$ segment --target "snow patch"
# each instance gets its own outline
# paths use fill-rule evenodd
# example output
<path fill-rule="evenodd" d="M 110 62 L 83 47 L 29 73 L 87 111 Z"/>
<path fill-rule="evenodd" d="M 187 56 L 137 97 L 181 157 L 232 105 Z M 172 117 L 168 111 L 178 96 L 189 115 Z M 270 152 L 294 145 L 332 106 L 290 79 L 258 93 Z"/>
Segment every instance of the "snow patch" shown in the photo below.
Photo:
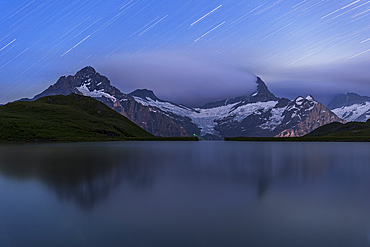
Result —
<path fill-rule="evenodd" d="M 313 101 L 315 101 L 313 97 L 310 95 L 309 94 L 306 98 L 306 100 Z"/>
<path fill-rule="evenodd" d="M 107 93 L 103 92 L 104 90 L 105 89 L 100 90 L 96 90 L 96 88 L 94 91 L 90 91 L 87 86 L 87 85 L 91 84 L 90 83 L 88 84 L 84 84 L 79 87 L 77 87 L 75 88 L 85 96 L 89 96 L 94 98 L 105 97 L 111 99 L 114 103 L 117 99 L 116 98 Z"/>
<path fill-rule="evenodd" d="M 300 96 L 295 100 L 295 101 L 297 105 L 302 105 L 304 98 Z"/>
<path fill-rule="evenodd" d="M 169 102 L 164 102 L 156 100 L 155 101 L 147 96 L 146 99 L 143 99 L 139 97 L 133 96 L 134 99 L 139 103 L 145 106 L 149 106 L 156 107 L 160 109 L 165 112 L 170 113 L 175 113 L 176 115 L 185 116 L 189 115 L 192 110 L 189 108 L 182 106 L 178 106 L 173 104 Z"/>
<path fill-rule="evenodd" d="M 338 117 L 346 120 L 347 121 L 356 121 L 357 118 L 366 113 L 370 111 L 370 102 L 366 102 L 365 104 L 354 104 L 350 106 L 345 106 L 338 108 L 333 109 L 332 112 L 334 112 Z"/>
<path fill-rule="evenodd" d="M 268 120 L 267 122 L 259 126 L 262 129 L 268 129 L 271 131 L 275 130 L 276 127 L 281 124 L 284 118 L 283 113 L 286 109 L 286 107 L 282 107 L 284 108 L 273 108 L 271 111 L 271 115 L 272 115 Z"/>
<path fill-rule="evenodd" d="M 224 119 L 222 118 L 232 117 L 230 120 L 240 122 L 248 116 L 252 114 L 261 114 L 261 112 L 265 112 L 273 108 L 278 102 L 278 101 L 261 102 L 246 104 L 235 109 L 233 108 L 241 102 L 235 102 L 237 103 L 217 107 L 204 109 L 200 108 L 191 109 L 184 106 L 175 105 L 169 102 L 165 102 L 156 100 L 149 98 L 144 99 L 134 96 L 134 99 L 139 103 L 145 106 L 155 107 L 160 109 L 170 117 L 169 113 L 173 113 L 177 115 L 190 118 L 194 124 L 201 128 L 201 135 L 208 134 L 215 134 L 214 126 L 215 128 L 216 124 L 215 120 Z"/>
<path fill-rule="evenodd" d="M 208 134 L 206 133 L 213 134 L 214 132 L 214 127 L 217 125 L 215 120 L 229 118 L 231 117 L 230 121 L 235 121 L 240 122 L 250 115 L 255 114 L 261 114 L 261 112 L 265 112 L 269 110 L 275 106 L 279 102 L 275 101 L 270 101 L 268 102 L 264 102 L 252 103 L 240 106 L 235 109 L 233 109 L 239 102 L 232 104 L 213 108 L 205 109 L 195 109 L 199 112 L 192 112 L 189 116 L 195 124 L 201 127 L 201 134 Z"/>

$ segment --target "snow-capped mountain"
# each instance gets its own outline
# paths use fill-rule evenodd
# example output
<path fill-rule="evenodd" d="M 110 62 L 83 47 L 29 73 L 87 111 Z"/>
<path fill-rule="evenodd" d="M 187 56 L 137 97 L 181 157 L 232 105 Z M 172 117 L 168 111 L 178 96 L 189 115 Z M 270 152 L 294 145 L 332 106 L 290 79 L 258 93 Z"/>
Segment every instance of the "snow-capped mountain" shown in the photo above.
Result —
<path fill-rule="evenodd" d="M 188 133 L 200 134 L 198 127 L 192 123 L 190 119 L 168 112 L 164 112 L 154 106 L 149 106 L 138 102 L 135 98 L 139 98 L 135 95 L 145 97 L 143 98 L 152 96 L 154 100 L 158 100 L 153 93 L 150 95 L 140 94 L 140 91 L 149 91 L 147 90 L 137 90 L 131 94 L 133 95 L 123 93 L 118 89 L 112 86 L 108 78 L 97 73 L 94 68 L 89 66 L 80 70 L 73 77 L 72 75 L 60 77 L 57 82 L 41 93 L 37 95 L 31 100 L 35 100 L 43 96 L 60 94 L 65 95 L 72 93 L 80 94 L 92 97 L 102 102 L 128 118 L 135 123 L 152 134 L 160 136 L 186 136 L 191 135 Z"/>
<path fill-rule="evenodd" d="M 67 95 L 71 93 L 82 94 L 86 96 L 90 96 L 100 100 L 104 103 L 112 107 L 116 101 L 127 100 L 128 96 L 122 93 L 116 88 L 110 85 L 110 81 L 105 77 L 96 72 L 94 68 L 88 66 L 79 71 L 73 76 L 63 76 L 59 78 L 57 82 L 41 93 L 35 96 L 32 100 L 35 100 L 42 97 L 50 95 Z"/>
<path fill-rule="evenodd" d="M 343 123 L 347 122 L 338 117 L 321 103 L 316 100 L 310 95 L 305 98 L 301 97 L 296 98 L 295 100 L 289 103 L 286 109 L 283 114 L 284 119 L 278 128 L 280 132 L 277 136 L 282 137 L 287 137 L 302 136 L 325 124 L 333 122 L 339 122 Z"/>
<path fill-rule="evenodd" d="M 200 108 L 191 108 L 158 99 L 151 91 L 139 94 L 135 93 L 131 93 L 135 100 L 146 106 L 157 108 L 169 115 L 173 114 L 189 118 L 195 124 L 199 127 L 201 137 L 212 139 L 219 139 L 224 137 L 245 136 L 302 136 L 323 125 L 335 121 L 344 122 L 322 104 L 316 101 L 312 96 L 302 97 L 298 97 L 292 101 L 285 98 L 279 98 L 270 92 L 264 82 L 259 78 L 257 78 L 257 91 L 248 96 L 242 96 L 210 103 L 207 104 Z"/>
<path fill-rule="evenodd" d="M 33 99 L 48 95 L 76 93 L 92 97 L 101 101 L 122 114 L 141 127 L 154 135 L 167 136 L 188 136 L 199 135 L 206 139 L 221 139 L 225 137 L 244 136 L 301 136 L 322 125 L 335 121 L 344 122 L 311 96 L 299 97 L 292 101 L 285 98 L 278 98 L 268 90 L 267 85 L 258 77 L 256 81 L 256 91 L 250 95 L 246 95 L 205 104 L 203 107 L 193 108 L 159 99 L 152 91 L 145 89 L 139 89 L 127 94 L 122 93 L 116 88 L 110 85 L 110 81 L 106 77 L 99 74 L 91 67 L 85 67 L 73 76 L 62 76 L 56 83 L 40 94 L 36 95 Z"/>
<path fill-rule="evenodd" d="M 339 117 L 348 121 L 354 121 L 363 122 L 367 121 L 370 117 L 370 97 L 366 96 L 361 96 L 355 93 L 348 93 L 346 94 L 342 94 L 336 97 L 328 104 L 328 108 L 333 112 Z"/>

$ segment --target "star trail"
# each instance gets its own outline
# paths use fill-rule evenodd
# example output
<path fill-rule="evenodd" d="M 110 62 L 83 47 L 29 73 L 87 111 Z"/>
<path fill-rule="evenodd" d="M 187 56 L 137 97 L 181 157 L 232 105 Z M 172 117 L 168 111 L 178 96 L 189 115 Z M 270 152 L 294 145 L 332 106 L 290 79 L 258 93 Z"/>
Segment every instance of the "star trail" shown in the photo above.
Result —
<path fill-rule="evenodd" d="M 1 0 L 0 8 L 0 104 L 26 97 L 32 97 L 54 83 L 62 75 L 74 74 L 88 64 L 110 79 L 111 83 L 127 94 L 138 87 L 153 89 L 159 97 L 190 105 L 202 104 L 208 101 L 248 93 L 256 75 L 262 78 L 277 96 L 291 98 L 299 95 L 312 94 L 321 101 L 328 101 L 332 95 L 349 91 L 370 95 L 369 79 L 370 73 L 370 0 L 275 0 L 271 1 L 225 0 L 156 0 L 152 1 L 142 0 L 71 0 L 63 1 L 41 0 Z"/>

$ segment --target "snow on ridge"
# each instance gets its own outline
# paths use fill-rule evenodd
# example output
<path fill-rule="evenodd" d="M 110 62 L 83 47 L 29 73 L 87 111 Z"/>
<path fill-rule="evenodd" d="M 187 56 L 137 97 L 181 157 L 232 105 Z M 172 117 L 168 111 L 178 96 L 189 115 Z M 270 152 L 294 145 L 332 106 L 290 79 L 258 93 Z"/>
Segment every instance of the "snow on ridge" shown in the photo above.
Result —
<path fill-rule="evenodd" d="M 214 128 L 216 124 L 215 120 L 222 119 L 227 117 L 232 116 L 234 121 L 240 122 L 248 116 L 254 114 L 260 114 L 259 110 L 260 111 L 266 112 L 274 107 L 279 101 L 269 101 L 267 102 L 260 102 L 243 105 L 237 108 L 230 113 L 234 106 L 240 103 L 240 102 L 223 106 L 213 108 L 201 109 L 196 109 L 200 113 L 192 112 L 189 116 L 195 124 L 201 128 L 201 134 L 214 134 Z"/>
<path fill-rule="evenodd" d="M 134 99 L 139 103 L 145 106 L 149 106 L 156 107 L 167 113 L 169 112 L 173 113 L 177 115 L 184 116 L 188 116 L 192 110 L 191 109 L 180 106 L 175 105 L 169 102 L 154 100 L 148 97 L 146 97 L 146 100 L 136 96 L 133 96 Z"/>
<path fill-rule="evenodd" d="M 287 111 L 292 113 L 290 117 L 292 119 L 296 117 L 300 118 L 298 119 L 300 120 L 318 104 L 318 102 L 313 99 L 313 98 L 309 96 L 305 99 L 303 97 L 299 96 L 294 102 L 294 104 L 289 105 L 285 108 Z M 285 124 L 292 122 L 290 121 Z M 305 108 L 308 106 L 308 107 L 306 110 Z M 298 105 L 299 107 L 296 106 Z"/>
<path fill-rule="evenodd" d="M 317 101 L 313 100 L 309 102 L 308 103 L 308 104 L 312 104 L 309 108 L 304 111 L 308 112 L 306 111 L 310 111 L 319 103 Z"/>
<path fill-rule="evenodd" d="M 370 111 L 370 102 L 366 102 L 365 104 L 354 104 L 350 106 L 345 106 L 333 109 L 334 110 L 330 110 L 333 112 L 340 118 L 344 119 L 347 121 L 354 121 L 359 117 L 369 111 Z"/>
<path fill-rule="evenodd" d="M 296 98 L 294 102 L 296 104 L 293 104 L 286 109 L 289 111 L 293 111 L 291 110 L 298 111 L 301 109 L 302 105 L 306 105 L 309 104 L 310 106 L 309 108 L 304 111 L 311 111 L 314 107 L 314 106 L 318 104 L 318 102 L 313 99 L 310 95 L 308 95 L 305 100 L 304 98 L 300 96 L 297 98 Z M 301 107 L 296 107 L 299 106 Z"/>
<path fill-rule="evenodd" d="M 139 103 L 145 106 L 154 107 L 161 109 L 165 113 L 173 113 L 177 115 L 190 118 L 194 124 L 201 128 L 201 134 L 214 134 L 215 131 L 214 128 L 216 124 L 215 120 L 221 119 L 226 117 L 233 116 L 234 121 L 240 122 L 248 116 L 252 114 L 260 114 L 260 111 L 266 112 L 274 107 L 279 101 L 273 101 L 252 103 L 240 106 L 231 112 L 234 106 L 238 105 L 241 102 L 235 102 L 237 103 L 211 108 L 205 108 L 207 109 L 199 108 L 192 109 L 182 106 L 178 106 L 173 104 L 169 102 L 160 101 L 149 98 L 143 99 L 139 97 L 134 96 L 134 99 Z M 276 117 L 276 122 L 281 121 Z"/>
<path fill-rule="evenodd" d="M 309 95 L 305 98 L 310 101 L 315 101 L 316 102 L 312 96 L 310 95 Z"/>
<path fill-rule="evenodd" d="M 303 101 L 305 99 L 301 96 L 300 96 L 295 99 L 296 103 L 298 101 Z"/>
<path fill-rule="evenodd" d="M 258 127 L 262 128 L 260 129 L 268 129 L 271 131 L 275 130 L 276 127 L 281 124 L 284 118 L 284 116 L 283 114 L 287 107 L 284 107 L 280 108 L 273 108 L 271 111 L 272 116 L 268 119 L 268 121 Z"/>
<path fill-rule="evenodd" d="M 261 113 L 258 111 L 261 111 L 265 112 L 275 107 L 278 102 L 279 101 L 268 101 L 266 102 L 262 102 L 252 103 L 240 106 L 240 107 L 233 111 L 233 115 L 235 115 L 235 118 L 234 118 L 236 121 L 240 122 L 248 116 L 254 114 L 252 113 L 259 114 Z"/>
<path fill-rule="evenodd" d="M 95 98 L 101 97 L 105 97 L 111 99 L 114 103 L 117 99 L 111 95 L 102 91 L 104 91 L 104 89 L 100 90 L 96 90 L 96 88 L 94 91 L 90 91 L 87 86 L 87 85 L 91 84 L 90 83 L 88 84 L 84 84 L 79 87 L 77 87 L 75 88 L 85 96 L 89 96 Z"/>
<path fill-rule="evenodd" d="M 297 105 L 302 105 L 302 104 L 304 100 L 304 98 L 300 96 L 298 98 L 297 97 L 295 101 Z"/>
<path fill-rule="evenodd" d="M 192 112 L 192 114 L 188 116 L 192 119 L 192 122 L 201 128 L 201 135 L 208 134 L 214 134 L 215 131 L 214 128 L 216 124 L 215 120 L 223 118 L 227 116 L 233 107 L 239 103 L 239 102 L 236 103 L 222 106 L 211 108 L 204 109 L 198 108 L 194 109 L 199 112 Z"/>

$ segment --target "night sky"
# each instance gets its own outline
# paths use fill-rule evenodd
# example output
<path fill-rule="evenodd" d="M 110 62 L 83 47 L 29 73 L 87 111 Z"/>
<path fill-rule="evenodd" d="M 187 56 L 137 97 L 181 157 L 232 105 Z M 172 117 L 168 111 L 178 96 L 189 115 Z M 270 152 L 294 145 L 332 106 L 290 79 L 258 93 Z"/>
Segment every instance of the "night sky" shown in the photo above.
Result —
<path fill-rule="evenodd" d="M 59 76 L 73 74 L 87 65 L 93 66 L 99 73 L 108 77 L 112 84 L 126 94 L 140 87 L 152 89 L 160 98 L 196 107 L 209 101 L 251 93 L 255 87 L 255 75 L 261 77 L 275 95 L 292 99 L 299 95 L 311 94 L 323 103 L 327 103 L 333 95 L 349 91 L 370 96 L 370 0 L 276 0 L 272 1 L 182 0 L 124 0 L 120 1 L 78 0 L 69 1 L 41 0 L 0 0 L 0 104 L 26 97 L 32 97 L 56 82 Z"/>

